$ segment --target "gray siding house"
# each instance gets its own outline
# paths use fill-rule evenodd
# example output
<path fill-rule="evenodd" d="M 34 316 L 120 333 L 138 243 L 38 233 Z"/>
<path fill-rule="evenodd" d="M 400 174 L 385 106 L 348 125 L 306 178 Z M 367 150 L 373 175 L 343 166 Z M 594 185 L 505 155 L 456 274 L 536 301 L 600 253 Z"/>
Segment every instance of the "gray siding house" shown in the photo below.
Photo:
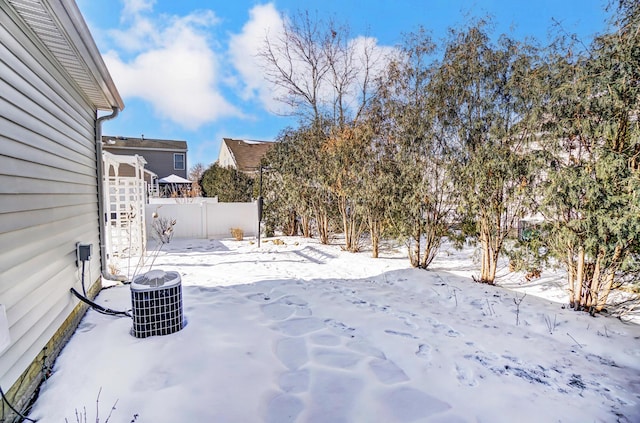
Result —
<path fill-rule="evenodd" d="M 156 174 L 160 179 L 173 174 L 188 179 L 187 173 L 188 169 L 187 162 L 187 141 L 122 137 L 102 136 L 104 150 L 117 155 L 142 156 L 147 162 L 145 166 L 146 169 Z"/>
<path fill-rule="evenodd" d="M 70 292 L 71 287 L 81 291 L 81 275 L 76 263 L 76 242 L 92 244 L 93 252 L 87 264 L 85 285 L 90 296 L 94 296 L 101 287 L 103 268 L 102 205 L 100 201 L 102 172 L 97 160 L 101 155 L 100 134 L 102 121 L 114 117 L 124 105 L 78 8 L 73 0 L 0 0 L 0 386 L 13 406 L 22 409 L 46 375 L 53 361 L 87 309 Z M 11 421 L 11 411 L 6 404 L 0 404 L 0 421 Z"/>

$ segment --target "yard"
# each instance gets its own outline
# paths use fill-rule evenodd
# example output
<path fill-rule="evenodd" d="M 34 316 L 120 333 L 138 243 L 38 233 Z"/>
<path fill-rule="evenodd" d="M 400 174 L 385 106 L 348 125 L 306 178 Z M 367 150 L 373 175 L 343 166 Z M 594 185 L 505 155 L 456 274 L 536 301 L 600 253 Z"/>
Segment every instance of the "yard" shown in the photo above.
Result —
<path fill-rule="evenodd" d="M 250 240 L 174 240 L 163 248 L 155 261 L 154 269 L 173 270 L 181 274 L 185 328 L 172 334 L 141 339 L 131 336 L 131 319 L 106 316 L 90 310 L 56 362 L 29 416 L 40 423 L 89 421 L 136 422 L 321 422 L 640 422 L 640 325 L 601 315 L 594 318 L 565 308 L 564 276 L 543 271 L 541 278 L 528 282 L 502 268 L 497 287 L 473 283 L 470 277 L 477 269 L 471 248 L 459 251 L 445 245 L 429 271 L 410 268 L 403 247 L 387 247 L 376 260 L 366 252 L 354 254 L 304 238 L 280 238 L 284 243 L 264 239 L 260 248 Z M 101 291 L 97 303 L 120 311 L 131 307 L 130 286 L 122 285 Z"/>

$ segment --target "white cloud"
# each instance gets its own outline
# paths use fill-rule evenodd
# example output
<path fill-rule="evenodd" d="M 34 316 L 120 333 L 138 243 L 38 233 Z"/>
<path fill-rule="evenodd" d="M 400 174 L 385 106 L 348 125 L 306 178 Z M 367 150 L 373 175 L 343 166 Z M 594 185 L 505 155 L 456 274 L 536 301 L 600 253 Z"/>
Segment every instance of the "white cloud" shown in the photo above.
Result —
<path fill-rule="evenodd" d="M 276 99 L 285 97 L 286 93 L 265 79 L 265 68 L 261 63 L 259 55 L 267 36 L 274 41 L 283 33 L 284 18 L 272 3 L 254 6 L 249 12 L 249 17 L 239 33 L 230 35 L 227 49 L 223 52 L 212 35 L 220 21 L 212 10 L 195 11 L 185 16 L 179 16 L 154 13 L 155 0 L 125 0 L 121 16 L 121 28 L 111 30 L 107 33 L 113 47 L 105 56 L 105 61 L 123 98 L 138 98 L 151 104 L 155 115 L 191 131 L 225 117 L 247 117 L 240 109 L 225 98 L 222 88 L 226 85 L 236 90 L 238 97 L 247 102 L 257 102 L 265 109 L 273 113 L 284 113 L 288 107 Z M 377 55 L 392 48 L 378 46 L 375 38 L 357 37 L 350 42 L 363 52 L 365 45 L 372 47 Z M 358 90 L 354 89 L 351 100 L 355 103 Z M 330 97 L 331 93 L 323 89 L 321 95 Z"/>
<path fill-rule="evenodd" d="M 212 11 L 199 11 L 183 17 L 171 16 L 153 17 L 142 14 L 152 10 L 153 1 L 129 0 L 125 4 L 124 17 L 130 24 L 126 29 L 110 31 L 110 35 L 118 47 L 118 51 L 112 50 L 105 55 L 105 61 L 123 97 L 137 97 L 149 102 L 158 116 L 170 120 L 183 127 L 192 130 L 225 116 L 241 116 L 240 111 L 226 100 L 220 92 L 219 83 L 221 78 L 220 59 L 209 43 L 208 31 L 219 21 Z"/>
<path fill-rule="evenodd" d="M 242 98 L 246 100 L 257 98 L 267 110 L 275 111 L 282 108 L 282 104 L 275 100 L 277 96 L 272 85 L 264 77 L 264 66 L 258 55 L 264 44 L 266 37 L 277 37 L 283 32 L 283 22 L 280 14 L 272 3 L 257 5 L 248 12 L 250 17 L 240 33 L 231 36 L 228 49 L 231 62 L 239 74 L 242 83 L 241 94 Z"/>
<path fill-rule="evenodd" d="M 287 106 L 277 100 L 277 98 L 285 98 L 288 94 L 284 88 L 276 86 L 265 78 L 265 64 L 259 56 L 259 52 L 264 46 L 266 36 L 278 46 L 278 40 L 284 32 L 285 18 L 278 12 L 273 3 L 254 6 L 249 13 L 249 19 L 242 29 L 240 33 L 231 36 L 229 46 L 229 58 L 238 73 L 240 80 L 239 84 L 242 97 L 246 100 L 256 99 L 268 110 L 279 113 L 287 110 Z M 348 90 L 346 101 L 352 106 L 356 106 L 360 98 L 364 76 L 363 70 L 368 65 L 370 69 L 369 83 L 373 84 L 373 78 L 381 73 L 388 62 L 388 55 L 397 49 L 378 45 L 377 39 L 371 37 L 357 36 L 349 41 L 349 47 L 353 49 L 354 61 L 347 66 L 355 66 L 360 68 L 357 76 Z M 332 104 L 335 96 L 335 89 L 329 81 L 325 81 L 320 87 L 318 95 L 326 104 Z M 303 87 L 306 82 L 307 65 L 302 61 L 293 60 L 295 78 Z M 283 58 L 283 63 L 287 63 L 289 59 Z M 365 53 L 369 55 L 367 60 Z"/>
<path fill-rule="evenodd" d="M 390 60 L 399 54 L 398 48 L 379 45 L 377 39 L 373 37 L 357 36 L 349 41 L 349 46 L 354 52 L 354 61 L 353 65 L 358 68 L 358 73 L 355 84 L 361 88 L 364 83 L 365 76 L 369 79 L 369 84 L 373 84 L 375 78 L 381 76 L 385 71 Z M 369 75 L 365 75 L 364 69 L 369 68 Z"/>
<path fill-rule="evenodd" d="M 126 17 L 139 14 L 139 13 L 144 12 L 151 11 L 156 1 L 154 0 L 124 0 L 123 17 L 124 20 Z"/>

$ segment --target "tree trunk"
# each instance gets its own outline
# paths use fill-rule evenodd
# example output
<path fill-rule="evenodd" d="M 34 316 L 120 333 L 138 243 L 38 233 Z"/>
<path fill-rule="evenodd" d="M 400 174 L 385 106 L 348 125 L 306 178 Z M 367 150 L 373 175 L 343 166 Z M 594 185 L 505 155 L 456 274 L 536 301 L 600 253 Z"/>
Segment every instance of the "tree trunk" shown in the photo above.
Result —
<path fill-rule="evenodd" d="M 360 251 L 361 245 L 361 237 L 366 225 L 363 219 L 362 219 L 357 216 L 353 216 L 356 218 L 353 223 L 354 232 L 353 235 L 353 243 L 351 252 L 356 252 Z"/>
<path fill-rule="evenodd" d="M 606 302 L 611 291 L 616 271 L 618 267 L 617 264 L 622 254 L 623 249 L 620 245 L 616 245 L 613 256 L 612 261 L 612 266 L 608 270 L 606 277 L 605 282 L 597 299 L 597 303 L 595 305 L 595 312 L 601 312 L 606 304 Z"/>
<path fill-rule="evenodd" d="M 600 284 L 600 279 L 603 256 L 605 254 L 603 250 L 601 250 L 597 257 L 592 277 L 591 278 L 590 284 L 586 285 L 589 287 L 587 291 L 584 306 L 589 312 L 593 312 L 592 308 L 597 302 L 597 295 L 599 290 Z"/>
<path fill-rule="evenodd" d="M 325 214 L 321 215 L 318 223 L 319 227 L 318 229 L 319 233 L 320 242 L 325 245 L 329 245 L 329 231 L 328 220 L 327 216 Z"/>
<path fill-rule="evenodd" d="M 431 228 L 426 231 L 425 241 L 425 246 L 420 265 L 421 268 L 427 269 L 437 254 L 440 247 L 441 242 L 441 238 L 438 236 L 436 228 Z"/>
<path fill-rule="evenodd" d="M 289 236 L 294 236 L 298 235 L 298 227 L 296 217 L 297 216 L 296 212 L 292 210 L 288 214 L 286 226 L 286 234 Z"/>
<path fill-rule="evenodd" d="M 302 214 L 304 215 L 300 216 L 301 220 L 301 227 L 302 233 L 305 238 L 312 238 L 310 219 L 308 215 L 306 214 Z"/>
<path fill-rule="evenodd" d="M 481 229 L 481 237 L 480 235 L 482 250 L 482 261 L 480 282 L 493 285 L 495 282 L 495 277 L 497 270 L 497 261 L 499 250 L 494 244 L 497 244 L 497 240 L 493 239 L 492 238 L 485 223 Z"/>
<path fill-rule="evenodd" d="M 598 297 L 597 302 L 595 305 L 595 312 L 601 312 L 606 304 L 607 299 L 609 294 L 610 294 L 614 279 L 615 272 L 612 271 L 607 274 L 604 286 L 602 288 L 602 293 Z"/>
<path fill-rule="evenodd" d="M 490 278 L 489 280 L 491 285 L 495 284 L 495 280 L 497 272 L 498 261 L 500 249 L 499 247 L 493 246 L 493 248 L 491 252 L 490 261 Z"/>
<path fill-rule="evenodd" d="M 349 201 L 345 196 L 340 196 L 338 204 L 339 204 L 339 211 L 341 215 L 345 240 L 344 250 L 352 252 L 358 252 L 360 249 L 360 237 L 363 231 L 364 223 L 354 208 L 350 206 Z"/>
<path fill-rule="evenodd" d="M 480 282 L 484 283 L 488 281 L 489 275 L 489 269 L 490 265 L 489 260 L 490 252 L 489 245 L 488 241 L 484 235 L 483 235 L 481 239 L 482 253 L 482 260 L 481 269 Z"/>
<path fill-rule="evenodd" d="M 372 258 L 378 258 L 379 256 L 380 235 L 382 231 L 381 228 L 381 222 L 374 218 L 370 217 L 371 222 L 369 224 L 370 233 L 372 248 Z"/>
<path fill-rule="evenodd" d="M 315 212 L 316 216 L 316 221 L 319 238 L 320 242 L 325 245 L 329 244 L 329 220 L 328 216 L 327 211 L 323 209 L 318 207 Z"/>
<path fill-rule="evenodd" d="M 338 205 L 339 210 L 342 220 L 343 227 L 343 231 L 345 238 L 345 243 L 344 248 L 347 252 L 352 250 L 352 231 L 351 218 L 350 213 L 353 213 L 353 211 L 349 209 L 348 204 L 347 198 L 343 195 L 339 196 Z"/>
<path fill-rule="evenodd" d="M 480 281 L 483 283 L 491 284 L 491 285 L 495 284 L 495 279 L 497 271 L 497 259 L 498 259 L 496 250 L 487 242 L 483 242 L 482 246 L 483 254 L 481 273 L 481 277 Z"/>
<path fill-rule="evenodd" d="M 410 262 L 413 267 L 419 267 L 420 263 L 421 249 L 420 243 L 421 237 L 421 230 L 419 224 L 416 229 L 416 234 L 409 240 L 408 247 L 408 251 Z"/>
<path fill-rule="evenodd" d="M 568 275 L 569 295 L 569 306 L 573 309 L 577 305 L 574 300 L 576 279 L 576 268 L 573 255 L 573 250 L 570 246 L 567 250 L 567 271 Z"/>
<path fill-rule="evenodd" d="M 373 212 L 367 209 L 366 214 L 366 220 L 370 236 L 372 249 L 372 258 L 378 258 L 379 254 L 379 250 L 380 238 L 382 231 L 382 222 L 374 216 Z"/>
<path fill-rule="evenodd" d="M 373 233 L 371 233 L 372 253 L 372 257 L 374 258 L 378 258 L 379 256 L 379 236 L 377 232 Z"/>
<path fill-rule="evenodd" d="M 577 312 L 581 309 L 582 301 L 582 295 L 583 285 L 585 281 L 585 256 L 584 247 L 580 246 L 578 252 L 577 256 L 576 273 L 576 285 L 574 295 L 574 308 Z"/>

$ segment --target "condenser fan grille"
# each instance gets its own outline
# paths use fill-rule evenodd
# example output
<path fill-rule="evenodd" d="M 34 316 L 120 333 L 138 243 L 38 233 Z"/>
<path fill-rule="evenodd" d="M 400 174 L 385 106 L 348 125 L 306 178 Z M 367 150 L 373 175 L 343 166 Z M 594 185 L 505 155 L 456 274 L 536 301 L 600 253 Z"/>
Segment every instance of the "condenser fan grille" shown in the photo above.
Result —
<path fill-rule="evenodd" d="M 135 278 L 131 285 L 133 324 L 132 332 L 135 337 L 142 338 L 155 335 L 167 335 L 181 330 L 183 326 L 182 293 L 180 275 L 176 272 L 166 272 L 158 270 L 153 270 Z"/>

